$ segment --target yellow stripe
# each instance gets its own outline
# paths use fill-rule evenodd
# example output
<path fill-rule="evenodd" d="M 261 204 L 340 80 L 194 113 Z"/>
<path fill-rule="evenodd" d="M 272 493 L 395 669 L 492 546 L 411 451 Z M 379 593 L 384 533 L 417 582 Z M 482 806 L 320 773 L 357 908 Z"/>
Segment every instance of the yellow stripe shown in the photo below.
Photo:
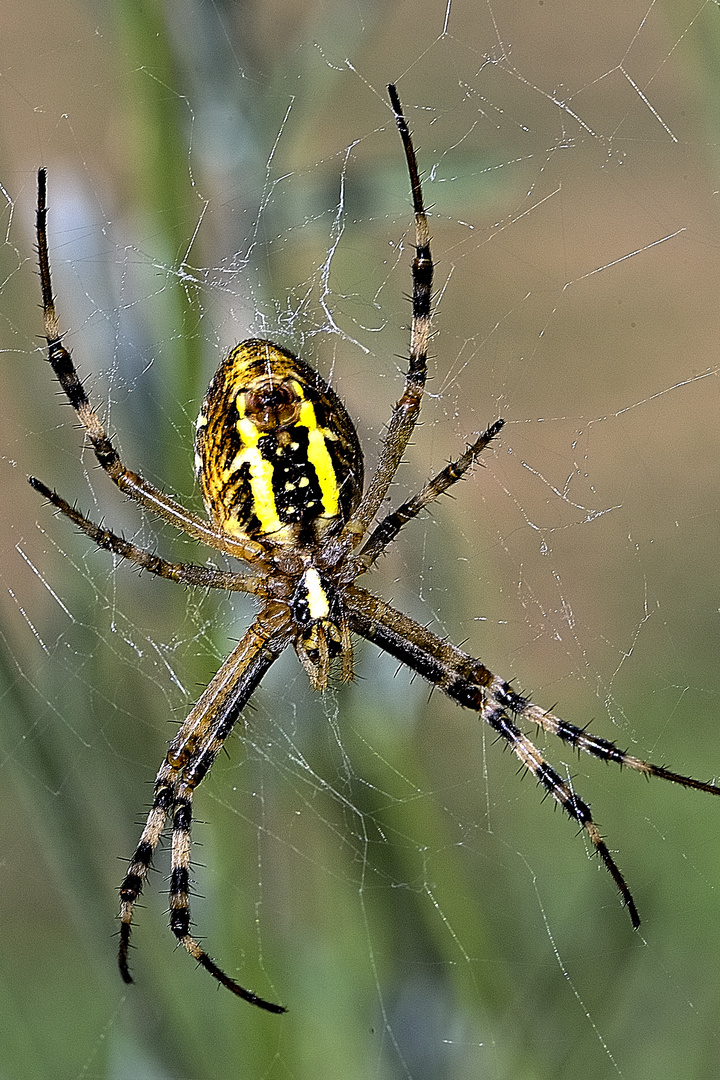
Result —
<path fill-rule="evenodd" d="M 261 532 L 272 533 L 282 528 L 282 523 L 278 515 L 272 482 L 274 468 L 271 462 L 264 458 L 257 445 L 261 434 L 250 420 L 244 417 L 237 423 L 237 430 L 246 447 L 237 454 L 228 471 L 228 477 L 233 476 L 246 461 L 249 465 L 251 490 L 253 499 L 253 511 L 260 522 Z"/>
<path fill-rule="evenodd" d="M 263 533 L 275 533 L 284 528 L 278 513 L 273 484 L 274 464 L 264 457 L 258 446 L 259 440 L 264 435 L 245 413 L 244 395 L 238 395 L 236 406 L 239 416 L 236 427 L 243 446 L 225 472 L 224 479 L 226 483 L 248 462 L 249 467 L 253 509 Z M 334 437 L 331 432 L 319 426 L 312 403 L 306 400 L 301 405 L 297 426 L 306 426 L 308 433 L 308 461 L 314 468 L 320 489 L 324 517 L 338 516 L 339 511 L 339 491 L 334 467 L 327 446 L 327 439 Z"/>
<path fill-rule="evenodd" d="M 324 512 L 326 516 L 337 516 L 339 508 L 339 494 L 336 476 L 332 461 L 326 445 L 326 436 L 330 434 L 327 429 L 323 429 L 318 426 L 313 405 L 308 401 L 304 401 L 300 411 L 299 424 L 308 427 L 308 459 L 315 469 L 321 491 Z"/>

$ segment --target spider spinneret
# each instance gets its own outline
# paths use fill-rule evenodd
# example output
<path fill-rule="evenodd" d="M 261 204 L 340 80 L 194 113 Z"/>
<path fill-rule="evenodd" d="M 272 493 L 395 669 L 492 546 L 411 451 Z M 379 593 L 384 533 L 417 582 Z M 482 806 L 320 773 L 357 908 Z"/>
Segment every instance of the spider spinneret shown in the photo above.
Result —
<path fill-rule="evenodd" d="M 393 409 L 374 473 L 363 490 L 363 455 L 354 425 L 336 394 L 310 366 L 272 342 L 256 339 L 240 342 L 221 363 L 210 385 L 196 425 L 196 467 L 209 520 L 195 514 L 126 466 L 87 396 L 61 335 L 52 292 L 47 240 L 46 173 L 39 170 L 36 232 L 48 361 L 77 416 L 100 465 L 124 494 L 187 536 L 250 567 L 237 573 L 202 564 L 167 561 L 92 521 L 38 479 L 29 477 L 30 484 L 100 547 L 157 576 L 189 586 L 247 593 L 259 603 L 253 622 L 207 686 L 171 742 L 155 781 L 151 808 L 121 887 L 119 966 L 124 981 L 132 982 L 128 962 L 133 912 L 167 822 L 171 818 L 170 926 L 179 943 L 221 984 L 246 1001 L 275 1014 L 286 1010 L 241 986 L 214 962 L 190 931 L 190 863 L 193 796 L 266 672 L 286 648 L 293 646 L 315 689 L 325 690 L 334 660 L 344 681 L 353 677 L 352 632 L 374 643 L 488 723 L 545 790 L 584 831 L 615 882 L 635 928 L 640 920 L 632 894 L 585 802 L 546 760 L 516 722 L 523 719 L 585 754 L 718 796 L 720 787 L 667 770 L 622 751 L 614 743 L 563 720 L 519 694 L 482 663 L 356 584 L 410 521 L 466 475 L 504 424 L 498 419 L 410 499 L 372 525 L 383 504 L 417 422 L 426 379 L 433 275 L 429 230 L 414 147 L 395 86 L 388 90 L 409 173 L 415 220 L 411 333 L 408 366 L 403 392 Z"/>

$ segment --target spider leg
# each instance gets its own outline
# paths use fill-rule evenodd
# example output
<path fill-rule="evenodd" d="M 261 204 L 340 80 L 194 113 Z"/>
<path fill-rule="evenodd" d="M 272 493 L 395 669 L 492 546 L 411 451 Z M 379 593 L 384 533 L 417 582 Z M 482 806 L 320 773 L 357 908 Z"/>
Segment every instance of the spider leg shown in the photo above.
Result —
<path fill-rule="evenodd" d="M 266 1001 L 239 985 L 219 968 L 190 933 L 189 877 L 192 794 L 207 773 L 250 697 L 272 664 L 292 640 L 290 613 L 284 605 L 268 602 L 242 639 L 208 685 L 172 741 L 156 780 L 153 801 L 147 821 L 121 887 L 119 966 L 124 982 L 133 982 L 127 964 L 134 904 L 141 894 L 154 853 L 162 835 L 168 813 L 173 814 L 173 831 L 170 900 L 170 926 L 177 939 L 217 981 L 245 1000 L 271 1012 L 284 1012 L 282 1007 Z"/>
<path fill-rule="evenodd" d="M 46 170 L 40 169 L 38 173 L 38 196 L 36 218 L 36 233 L 45 330 L 49 361 L 92 446 L 98 462 L 120 490 L 140 504 L 188 535 L 230 555 L 248 561 L 263 561 L 264 548 L 254 541 L 231 536 L 182 506 L 139 475 L 127 469 L 89 400 L 69 352 L 63 344 L 53 296 L 47 240 Z"/>
<path fill-rule="evenodd" d="M 121 904 L 118 961 L 121 975 L 124 981 L 129 984 L 133 982 L 129 969 L 129 955 L 131 928 L 134 905 L 141 894 L 154 853 L 163 833 L 167 816 L 171 808 L 173 795 L 172 788 L 173 769 L 166 760 L 163 764 L 156 780 L 152 805 L 139 842 L 131 859 L 120 889 Z"/>
<path fill-rule="evenodd" d="M 481 701 L 477 708 L 481 716 L 498 735 L 505 740 L 524 767 L 532 773 L 536 779 L 566 812 L 571 819 L 576 821 L 587 833 L 594 847 L 613 879 L 629 912 L 633 928 L 640 926 L 640 920 L 636 905 L 622 873 L 613 858 L 591 814 L 589 806 L 579 797 L 542 756 L 535 746 L 508 717 L 503 707 L 496 704 L 491 697 Z"/>
<path fill-rule="evenodd" d="M 433 684 L 458 703 L 477 712 L 510 746 L 519 759 L 571 817 L 583 827 L 613 878 L 629 911 L 634 927 L 640 922 L 631 894 L 600 833 L 588 807 L 544 760 L 536 748 L 507 716 L 511 713 L 527 718 L 571 745 L 601 759 L 630 767 L 649 776 L 654 776 L 720 796 L 720 786 L 701 782 L 629 755 L 610 742 L 571 725 L 515 693 L 508 683 L 494 675 L 485 665 L 358 586 L 353 586 L 344 593 L 351 629 L 379 646 Z"/>
<path fill-rule="evenodd" d="M 492 691 L 497 700 L 505 707 L 533 722 L 539 728 L 557 737 L 574 748 L 597 758 L 639 771 L 647 776 L 655 776 L 680 785 L 720 796 L 720 786 L 697 780 L 643 760 L 622 750 L 613 742 L 567 722 L 513 691 L 509 684 L 492 675 Z"/>
<path fill-rule="evenodd" d="M 180 944 L 222 985 L 246 1001 L 270 1012 L 278 1014 L 286 1011 L 284 1007 L 270 1002 L 247 990 L 226 974 L 205 951 L 189 932 L 190 920 L 190 907 L 189 902 L 192 805 L 192 789 L 181 785 L 175 798 L 173 813 L 170 901 L 170 925 Z"/>
<path fill-rule="evenodd" d="M 567 722 L 515 692 L 509 684 L 494 674 L 480 661 L 439 637 L 360 587 L 354 586 L 346 593 L 351 628 L 363 636 L 368 636 L 358 625 L 358 619 L 364 619 L 363 625 L 374 632 L 375 622 L 383 624 L 378 633 L 389 633 L 388 644 L 377 642 L 393 654 L 392 641 L 398 649 L 407 635 L 418 651 L 414 659 L 404 661 L 460 704 L 475 709 L 479 687 L 504 709 L 528 720 L 577 749 L 597 758 L 684 786 L 720 796 L 720 785 L 703 782 L 646 761 L 621 750 L 616 744 Z"/>
<path fill-rule="evenodd" d="M 241 592 L 265 597 L 267 591 L 262 579 L 220 570 L 214 567 L 182 562 L 172 563 L 142 548 L 94 522 L 35 477 L 28 477 L 29 484 L 43 496 L 60 512 L 66 516 L 100 548 L 126 559 L 144 570 L 161 577 L 187 585 Z"/>
<path fill-rule="evenodd" d="M 403 393 L 393 410 L 375 474 L 357 508 L 345 526 L 343 533 L 349 549 L 359 543 L 385 498 L 418 419 L 427 373 L 427 352 L 431 329 L 431 310 L 433 265 L 430 248 L 430 236 L 414 146 L 395 86 L 390 84 L 388 91 L 396 122 L 403 144 L 411 184 L 415 221 L 415 257 L 412 264 L 413 294 L 409 366 Z"/>
<path fill-rule="evenodd" d="M 467 473 L 477 461 L 481 452 L 499 432 L 505 423 L 502 419 L 498 419 L 470 446 L 461 457 L 451 462 L 425 485 L 416 495 L 389 514 L 378 523 L 364 545 L 358 559 L 364 569 L 369 569 L 395 538 L 404 525 L 418 515 L 427 505 L 436 500 Z"/>

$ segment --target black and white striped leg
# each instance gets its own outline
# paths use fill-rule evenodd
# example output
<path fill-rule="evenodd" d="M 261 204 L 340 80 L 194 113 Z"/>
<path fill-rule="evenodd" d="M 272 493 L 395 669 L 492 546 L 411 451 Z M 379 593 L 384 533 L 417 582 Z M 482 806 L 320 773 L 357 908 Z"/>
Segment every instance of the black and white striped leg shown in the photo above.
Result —
<path fill-rule="evenodd" d="M 53 295 L 47 236 L 47 171 L 42 168 L 38 172 L 36 231 L 39 270 L 48 360 L 93 449 L 98 462 L 115 484 L 128 496 L 184 533 L 221 551 L 247 561 L 262 563 L 265 550 L 262 545 L 250 539 L 230 535 L 180 504 L 140 476 L 126 468 L 114 443 L 89 399 L 69 351 L 64 346 Z"/>
<path fill-rule="evenodd" d="M 268 1001 L 243 987 L 223 971 L 208 954 L 190 932 L 191 917 L 189 896 L 190 890 L 191 835 L 192 813 L 192 790 L 185 785 L 180 785 L 174 803 L 172 833 L 172 856 L 170 886 L 170 927 L 179 942 L 195 959 L 208 972 L 222 985 L 247 1002 L 272 1013 L 280 1014 L 286 1011 L 284 1007 Z"/>
<path fill-rule="evenodd" d="M 351 629 L 379 646 L 440 689 L 459 704 L 478 713 L 512 749 L 521 762 L 573 820 L 583 828 L 616 884 L 635 928 L 639 925 L 638 912 L 628 887 L 585 803 L 544 759 L 537 748 L 519 729 L 510 717 L 517 716 L 528 720 L 572 746 L 593 756 L 653 776 L 718 796 L 720 786 L 695 780 L 627 754 L 611 742 L 566 722 L 513 691 L 509 684 L 495 675 L 481 662 L 358 586 L 353 586 L 345 593 Z"/>
<path fill-rule="evenodd" d="M 285 1008 L 268 1001 L 241 986 L 218 967 L 190 932 L 190 882 L 192 803 L 193 793 L 207 773 L 256 687 L 274 661 L 290 642 L 291 615 L 286 605 L 268 604 L 217 672 L 173 739 L 156 780 L 152 805 L 144 828 L 121 887 L 119 966 L 124 982 L 131 983 L 128 959 L 134 905 L 141 894 L 154 853 L 163 834 L 168 814 L 172 815 L 172 844 L 170 890 L 170 926 L 178 941 L 218 982 L 246 1001 L 272 1013 L 283 1013 Z"/>
<path fill-rule="evenodd" d="M 612 877 L 628 910 L 633 928 L 640 926 L 640 918 L 632 895 L 622 873 L 613 858 L 591 814 L 589 806 L 579 797 L 542 756 L 537 748 L 517 727 L 509 718 L 503 708 L 490 699 L 481 704 L 479 710 L 481 716 L 488 724 L 508 745 L 521 763 L 546 791 L 587 834 L 594 848 Z"/>
<path fill-rule="evenodd" d="M 423 198 L 421 181 L 414 148 L 408 125 L 395 86 L 389 84 L 388 91 L 398 130 L 402 139 L 411 186 L 415 223 L 415 255 L 412 265 L 412 316 L 408 370 L 403 393 L 392 412 L 376 470 L 360 503 L 343 530 L 348 550 L 357 545 L 382 505 L 418 419 L 427 376 L 427 358 L 431 329 L 431 313 L 433 266 L 430 245 L 430 234 Z"/>
<path fill-rule="evenodd" d="M 516 693 L 507 683 L 492 674 L 487 685 L 488 689 L 503 707 L 535 724 L 538 728 L 558 738 L 575 749 L 602 760 L 635 770 L 649 777 L 654 776 L 690 788 L 720 796 L 720 786 L 680 774 L 632 755 L 621 749 L 613 742 L 572 724 L 543 709 L 525 697 Z"/>
<path fill-rule="evenodd" d="M 148 551 L 90 519 L 56 492 L 31 475 L 27 482 L 42 495 L 61 513 L 67 517 L 99 547 L 129 561 L 140 569 L 169 580 L 192 586 L 242 592 L 254 595 L 266 596 L 267 591 L 263 579 L 220 570 L 215 567 L 183 562 L 172 563 L 153 553 Z"/>
<path fill-rule="evenodd" d="M 362 549 L 358 561 L 368 570 L 395 538 L 406 523 L 415 517 L 432 502 L 436 500 L 456 483 L 463 478 L 477 461 L 480 454 L 499 433 L 504 425 L 503 419 L 498 419 L 457 459 L 451 462 L 439 473 L 434 477 L 412 498 L 382 519 L 373 530 Z"/>
<path fill-rule="evenodd" d="M 133 982 L 129 969 L 129 954 L 131 929 L 134 906 L 142 891 L 151 865 L 154 853 L 163 833 L 167 816 L 173 805 L 172 779 L 174 771 L 166 761 L 161 768 L 155 784 L 152 806 L 138 844 L 132 857 L 126 874 L 120 888 L 121 909 L 120 914 L 120 939 L 118 961 L 122 979 L 129 984 Z"/>

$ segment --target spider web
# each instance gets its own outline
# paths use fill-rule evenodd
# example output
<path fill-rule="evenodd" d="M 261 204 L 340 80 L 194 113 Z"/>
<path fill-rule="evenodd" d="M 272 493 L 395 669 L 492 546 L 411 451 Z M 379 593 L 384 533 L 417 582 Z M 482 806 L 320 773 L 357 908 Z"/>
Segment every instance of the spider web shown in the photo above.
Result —
<path fill-rule="evenodd" d="M 713 801 L 608 769 L 540 740 L 552 763 L 589 802 L 629 881 L 644 921 L 634 936 L 604 871 L 477 722 L 361 642 L 353 686 L 314 696 L 292 655 L 272 669 L 228 751 L 197 794 L 195 919 L 212 955 L 245 984 L 290 1008 L 280 1021 L 240 1007 L 172 948 L 163 913 L 167 853 L 162 853 L 137 918 L 134 988 L 118 982 L 111 935 L 117 885 L 168 736 L 250 618 L 247 602 L 188 593 L 114 565 L 36 503 L 24 477 L 32 471 L 109 526 L 170 557 L 197 559 L 197 551 L 127 506 L 96 468 L 40 360 L 32 227 L 35 167 L 49 166 L 51 256 L 61 319 L 94 402 L 104 408 L 128 464 L 198 506 L 192 483 L 192 425 L 207 381 L 224 350 L 245 335 L 266 335 L 315 363 L 348 403 L 371 467 L 406 356 L 411 218 L 402 150 L 385 102 L 384 83 L 396 79 L 419 149 L 437 264 L 437 331 L 424 416 L 392 493 L 397 504 L 499 414 L 507 425 L 483 469 L 404 533 L 368 585 L 470 651 L 540 703 L 649 759 L 707 780 L 716 772 L 718 605 L 716 472 L 718 251 L 714 57 L 720 14 L 714 2 L 621 3 L 595 11 L 574 0 L 526 6 L 425 0 L 418 6 L 275 5 L 258 12 L 185 2 L 134 15 L 114 4 L 104 21 L 67 0 L 50 35 L 28 35 L 48 14 L 12 4 L 1 116 L 9 156 L 0 176 L 5 207 L 3 282 L 3 519 L 4 885 L 6 1060 L 26 1074 L 171 1077 L 312 1075 L 433 1077 L 578 1076 L 713 1075 L 717 1056 L 716 854 Z"/>

